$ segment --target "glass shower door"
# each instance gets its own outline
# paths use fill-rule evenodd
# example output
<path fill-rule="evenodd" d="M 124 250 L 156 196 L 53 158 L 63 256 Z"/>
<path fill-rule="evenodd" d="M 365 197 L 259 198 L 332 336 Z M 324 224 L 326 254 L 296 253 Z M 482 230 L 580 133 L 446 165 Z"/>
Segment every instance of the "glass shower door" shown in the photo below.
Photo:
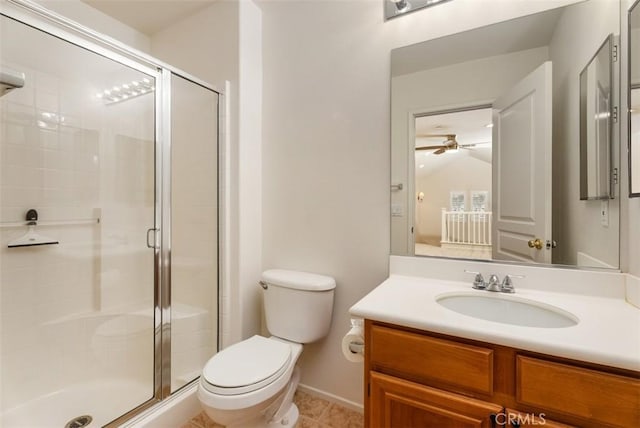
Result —
<path fill-rule="evenodd" d="M 171 279 L 171 393 L 198 377 L 207 360 L 217 352 L 218 289 L 218 128 L 218 93 L 176 75 L 171 75 Z"/>
<path fill-rule="evenodd" d="M 0 397 L 1 426 L 64 426 L 75 419 L 79 424 L 92 420 L 91 427 L 104 425 L 155 397 L 154 359 L 156 344 L 155 251 L 146 230 L 156 228 L 155 151 L 155 70 L 128 66 L 3 16 L 0 23 L 0 72 L 25 79 L 0 90 Z M 37 212 L 35 223 L 28 226 L 26 216 L 31 209 Z M 32 234 L 25 245 L 18 246 L 30 229 Z"/>

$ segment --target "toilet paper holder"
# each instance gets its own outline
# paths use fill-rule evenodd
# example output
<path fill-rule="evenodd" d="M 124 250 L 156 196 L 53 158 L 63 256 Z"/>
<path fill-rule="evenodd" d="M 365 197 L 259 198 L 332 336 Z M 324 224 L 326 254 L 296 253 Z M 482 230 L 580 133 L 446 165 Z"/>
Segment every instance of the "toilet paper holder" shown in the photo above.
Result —
<path fill-rule="evenodd" d="M 342 354 L 348 361 L 356 363 L 364 361 L 365 342 L 364 333 L 364 320 L 352 318 L 350 321 L 351 327 L 347 334 L 342 338 L 341 347 Z"/>
<path fill-rule="evenodd" d="M 349 349 L 351 353 L 356 354 L 364 354 L 364 343 L 360 342 L 350 342 L 348 346 Z"/>

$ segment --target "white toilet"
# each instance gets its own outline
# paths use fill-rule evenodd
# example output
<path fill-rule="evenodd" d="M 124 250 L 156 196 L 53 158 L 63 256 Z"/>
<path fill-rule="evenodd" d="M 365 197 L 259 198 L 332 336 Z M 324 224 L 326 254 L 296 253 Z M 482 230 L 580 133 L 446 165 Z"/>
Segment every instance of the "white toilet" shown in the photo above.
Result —
<path fill-rule="evenodd" d="M 264 290 L 263 299 L 267 330 L 274 336 L 267 338 L 257 335 L 222 350 L 208 361 L 203 370 L 198 387 L 198 397 L 205 412 L 214 421 L 227 427 L 257 428 L 272 427 L 293 427 L 298 419 L 298 410 L 292 400 L 299 381 L 299 370 L 295 365 L 305 343 L 311 343 L 323 337 L 328 333 L 331 321 L 335 283 L 334 278 L 309 273 L 276 269 L 263 272 L 261 284 Z"/>

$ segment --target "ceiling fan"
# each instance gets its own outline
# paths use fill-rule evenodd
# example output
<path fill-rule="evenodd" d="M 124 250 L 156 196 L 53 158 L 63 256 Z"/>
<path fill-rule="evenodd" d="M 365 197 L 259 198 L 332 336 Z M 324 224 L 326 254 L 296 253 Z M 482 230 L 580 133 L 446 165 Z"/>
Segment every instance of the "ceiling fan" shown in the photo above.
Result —
<path fill-rule="evenodd" d="M 464 149 L 468 149 L 476 146 L 476 144 L 459 144 L 456 139 L 456 134 L 418 134 L 415 138 L 427 138 L 440 137 L 447 138 L 440 145 L 415 147 L 415 151 L 428 150 L 436 150 L 433 152 L 435 155 L 439 155 L 447 151 L 452 150 L 456 150 L 460 148 Z"/>

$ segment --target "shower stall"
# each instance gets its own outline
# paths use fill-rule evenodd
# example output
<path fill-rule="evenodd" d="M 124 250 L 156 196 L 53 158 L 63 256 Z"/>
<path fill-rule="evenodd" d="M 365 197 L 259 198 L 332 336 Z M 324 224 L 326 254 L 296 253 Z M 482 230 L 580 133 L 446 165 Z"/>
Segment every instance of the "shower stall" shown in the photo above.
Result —
<path fill-rule="evenodd" d="M 0 10 L 0 427 L 52 427 L 115 426 L 167 397 L 199 376 L 202 366 L 218 350 L 218 122 L 222 95 L 207 83 L 23 0 L 2 0 Z"/>

